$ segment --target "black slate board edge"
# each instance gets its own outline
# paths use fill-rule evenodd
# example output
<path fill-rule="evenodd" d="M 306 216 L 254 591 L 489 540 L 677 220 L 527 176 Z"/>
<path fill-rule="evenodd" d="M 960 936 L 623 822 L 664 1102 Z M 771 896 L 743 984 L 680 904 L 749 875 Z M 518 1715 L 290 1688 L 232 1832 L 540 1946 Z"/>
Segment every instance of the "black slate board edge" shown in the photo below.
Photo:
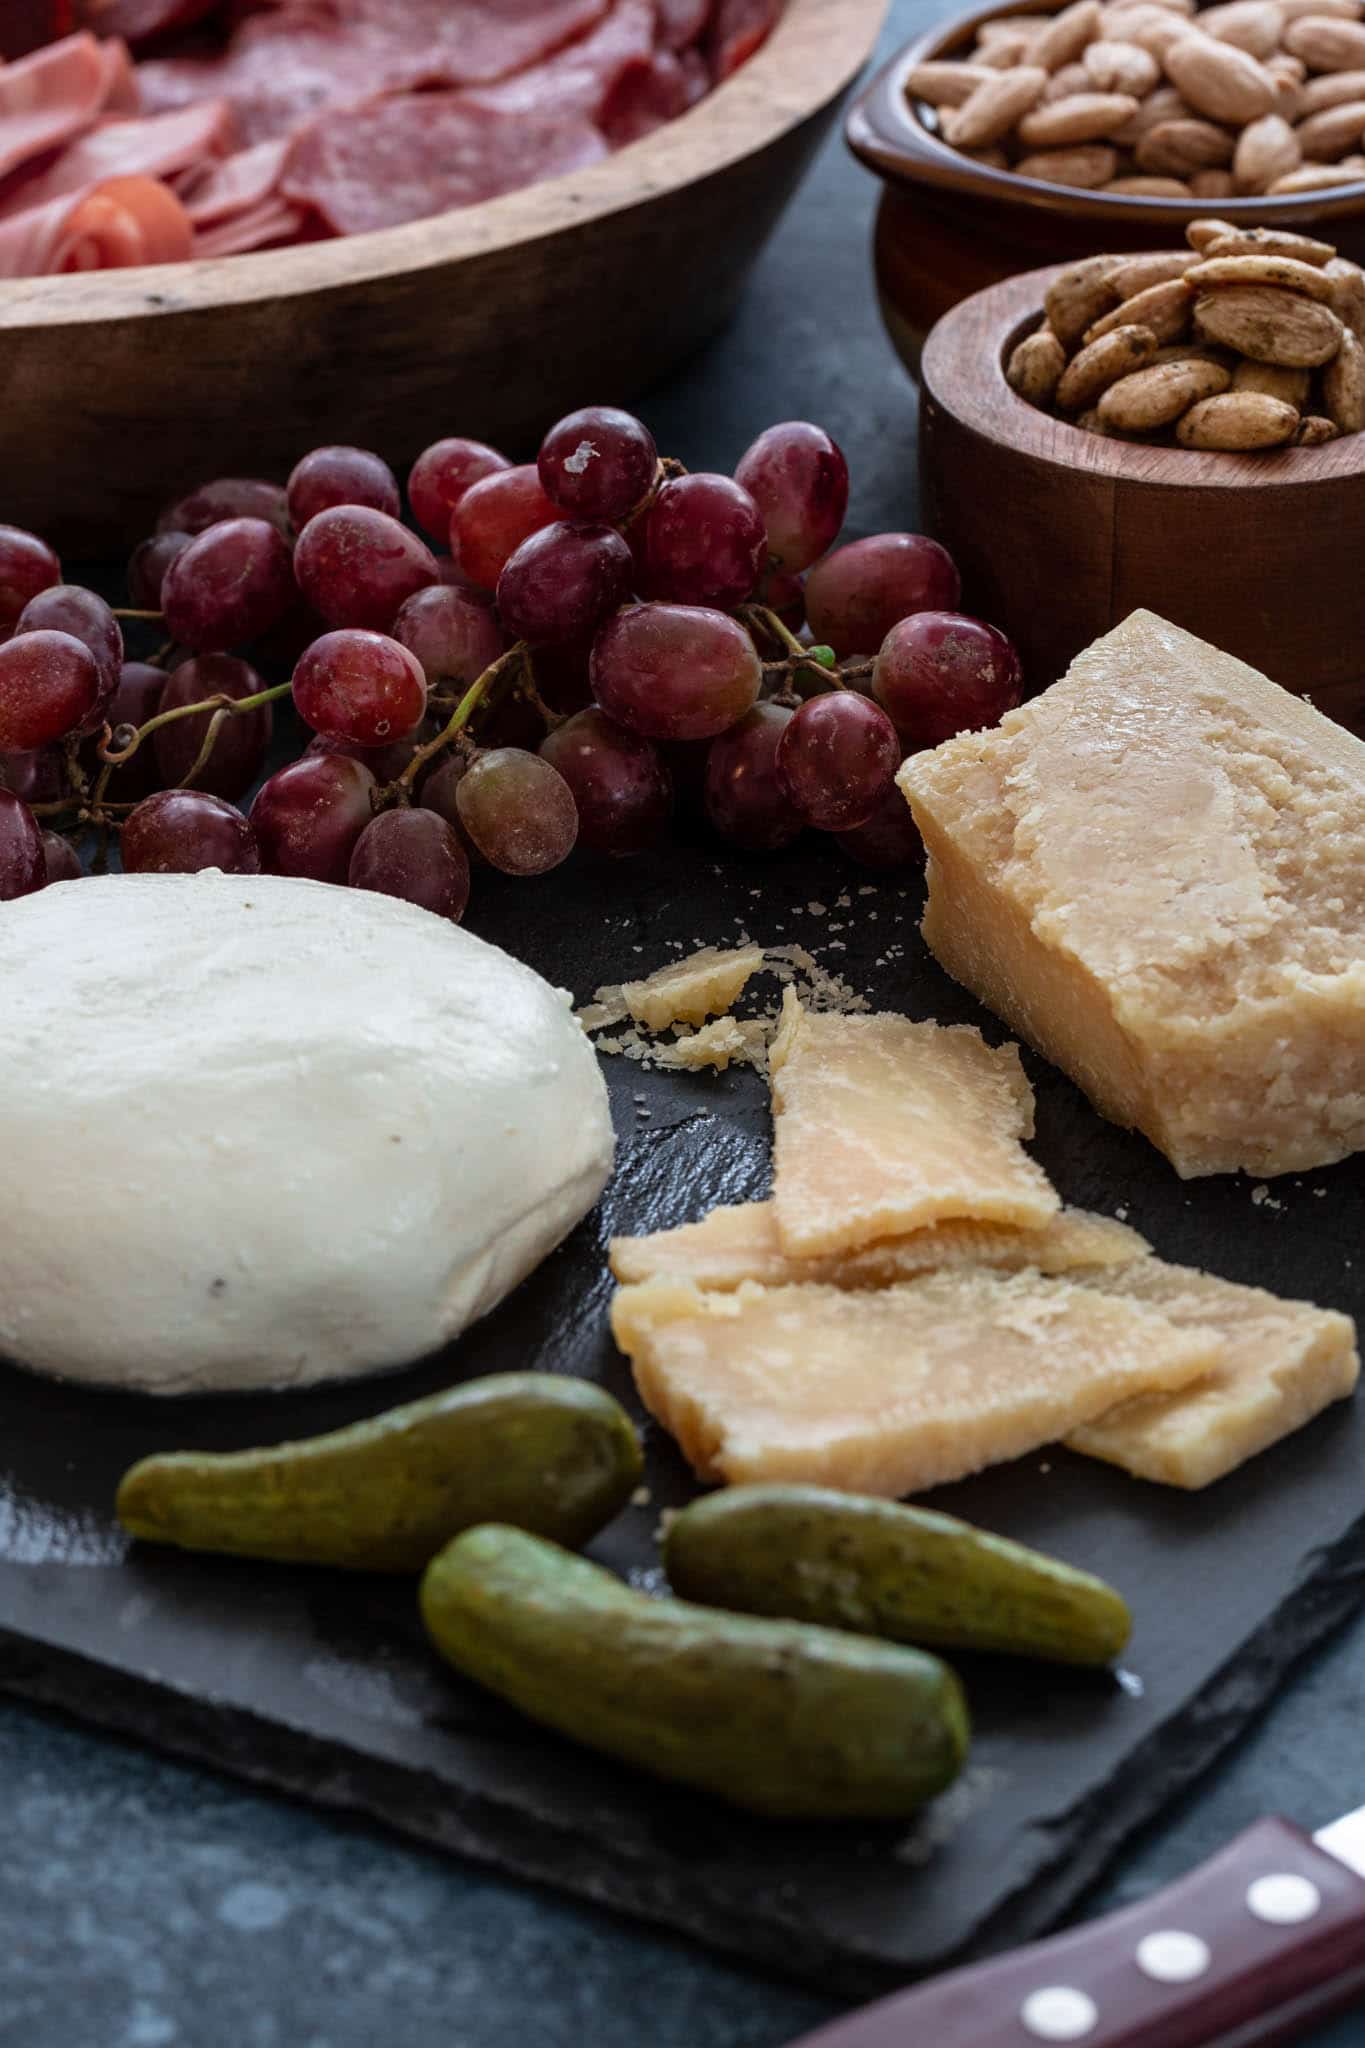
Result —
<path fill-rule="evenodd" d="M 51 1645 L 0 1629 L 0 1690 L 145 1743 L 151 1727 L 159 1748 L 310 1803 L 350 1812 L 433 1846 L 724 1948 L 832 1995 L 861 1999 L 882 1995 L 907 1980 L 881 1961 L 820 1940 L 807 1918 L 785 1927 L 770 1898 L 762 1915 L 718 1914 L 704 1887 L 694 1893 L 679 1870 L 619 1853 L 605 1864 L 594 1842 L 539 1815 L 532 1823 L 501 1805 L 435 1778 L 411 1773 L 289 1725 L 233 1707 L 218 1713 L 211 1702 Z M 960 1950 L 941 1959 L 943 1969 L 1038 1938 L 1060 1924 L 1132 1837 L 1168 1807 L 1242 1737 L 1298 1663 L 1365 1604 L 1365 1520 L 1364 1514 L 1340 1541 L 1319 1553 L 1291 1593 L 1190 1704 L 1159 1727 L 1132 1756 L 1122 1780 L 1067 1814 L 1050 1876 L 1031 1883 L 1003 1905 Z M 1365 1798 L 1364 1784 L 1342 1787 L 1343 1810 Z M 1287 1816 L 1316 1825 L 1319 1816 Z"/>

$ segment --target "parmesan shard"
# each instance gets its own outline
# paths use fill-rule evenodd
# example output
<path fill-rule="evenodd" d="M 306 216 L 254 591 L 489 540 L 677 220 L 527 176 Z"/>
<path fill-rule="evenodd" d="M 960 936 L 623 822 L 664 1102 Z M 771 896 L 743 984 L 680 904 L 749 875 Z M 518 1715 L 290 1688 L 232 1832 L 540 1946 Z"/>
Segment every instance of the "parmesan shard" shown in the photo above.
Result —
<path fill-rule="evenodd" d="M 974 1026 L 915 1022 L 894 1014 L 851 1016 L 807 1013 L 789 989 L 784 994 L 782 1024 L 769 1058 L 774 1120 L 774 1207 L 781 1248 L 791 1257 L 812 1258 L 899 1236 L 946 1219 L 963 1217 L 1036 1229 L 1061 1207 L 1057 1192 L 1019 1142 L 1033 1131 L 1033 1095 L 1014 1045 L 991 1049 Z"/>
<path fill-rule="evenodd" d="M 704 1293 L 686 1283 L 662 1280 L 619 1290 L 612 1305 L 612 1325 L 645 1405 L 676 1439 L 700 1478 L 727 1482 L 804 1481 L 889 1497 L 919 1491 L 1038 1449 L 1138 1392 L 1171 1391 L 1209 1373 L 1218 1363 L 1222 1342 L 1206 1330 L 1178 1330 L 1155 1309 L 1060 1279 L 962 1267 L 882 1290 L 857 1292 L 817 1285 L 765 1288 L 747 1282 L 734 1293 Z"/>
<path fill-rule="evenodd" d="M 754 973 L 763 966 L 763 948 L 753 944 L 733 949 L 703 948 L 684 959 L 670 963 L 644 980 L 624 983 L 619 993 L 627 1011 L 637 1024 L 655 1034 L 678 1022 L 699 1026 L 708 1018 L 728 1012 Z"/>
<path fill-rule="evenodd" d="M 924 936 L 945 969 L 1071 1076 L 1108 1118 L 1143 1131 L 1184 1177 L 1242 1169 L 1263 1177 L 1330 1164 L 1365 1144 L 1365 744 L 1259 673 L 1149 612 L 1139 611 L 1080 655 L 1062 680 L 989 731 L 965 734 L 906 761 L 897 777 L 930 853 Z"/>
<path fill-rule="evenodd" d="M 673 1043 L 661 1042 L 651 1049 L 653 1064 L 670 1069 L 699 1070 L 708 1066 L 720 1070 L 727 1069 L 732 1060 L 749 1058 L 750 1039 L 743 1026 L 733 1016 L 725 1016 L 705 1025 L 698 1031 L 679 1037 Z"/>
<path fill-rule="evenodd" d="M 1118 1272 L 1086 1275 L 1084 1282 L 1106 1296 L 1154 1308 L 1179 1330 L 1212 1335 L 1221 1341 L 1221 1359 L 1210 1377 L 1179 1393 L 1136 1397 L 1070 1435 L 1070 1448 L 1120 1466 L 1138 1477 L 1188 1489 L 1206 1487 L 1352 1392 L 1360 1375 L 1355 1326 L 1348 1316 L 1151 1258 Z"/>
<path fill-rule="evenodd" d="M 849 1289 L 886 1287 L 938 1268 L 966 1265 L 1057 1273 L 1090 1267 L 1122 1266 L 1145 1255 L 1149 1248 L 1139 1233 L 1114 1219 L 1068 1207 L 1035 1230 L 963 1219 L 946 1221 L 902 1237 L 872 1243 L 859 1250 L 808 1260 L 795 1260 L 783 1252 L 771 1201 L 718 1207 L 698 1222 L 640 1237 L 618 1237 L 610 1243 L 610 1265 L 618 1282 L 637 1283 L 656 1278 L 687 1280 L 702 1290 L 732 1291 L 748 1280 L 769 1286 L 811 1282 Z"/>

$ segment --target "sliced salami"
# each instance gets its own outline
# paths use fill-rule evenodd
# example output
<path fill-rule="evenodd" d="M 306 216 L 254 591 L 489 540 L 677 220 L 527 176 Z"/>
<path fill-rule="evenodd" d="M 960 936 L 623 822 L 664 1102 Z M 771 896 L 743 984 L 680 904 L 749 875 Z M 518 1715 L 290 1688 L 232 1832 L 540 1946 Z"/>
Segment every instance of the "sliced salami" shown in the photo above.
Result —
<path fill-rule="evenodd" d="M 75 12 L 79 24 L 102 36 L 118 36 L 133 45 L 179 29 L 189 27 L 224 9 L 225 0 L 77 0 Z"/>
<path fill-rule="evenodd" d="M 601 125 L 613 95 L 631 70 L 649 66 L 655 54 L 655 0 L 619 0 L 593 31 L 541 62 L 491 86 L 477 88 L 475 95 L 482 103 L 512 112 L 531 113 L 549 110 L 580 115 Z"/>
<path fill-rule="evenodd" d="M 678 57 L 668 50 L 659 50 L 623 69 L 613 83 L 598 115 L 599 124 L 611 147 L 616 150 L 640 139 L 681 115 L 692 104 L 687 79 Z"/>
<path fill-rule="evenodd" d="M 711 60 L 715 83 L 723 82 L 749 60 L 767 39 L 780 15 L 782 0 L 717 0 L 711 36 Z"/>
<path fill-rule="evenodd" d="M 656 38 L 663 48 L 678 52 L 697 42 L 704 33 L 712 11 L 712 0 L 656 0 L 658 29 Z"/>
<path fill-rule="evenodd" d="M 423 83 L 438 77 L 451 84 L 492 82 L 531 66 L 593 29 L 610 11 L 610 0 L 460 0 L 457 6 L 450 0 L 330 0 L 345 27 L 358 26 L 388 43 L 393 53 L 391 79 L 405 62 L 409 68 L 401 83 Z"/>

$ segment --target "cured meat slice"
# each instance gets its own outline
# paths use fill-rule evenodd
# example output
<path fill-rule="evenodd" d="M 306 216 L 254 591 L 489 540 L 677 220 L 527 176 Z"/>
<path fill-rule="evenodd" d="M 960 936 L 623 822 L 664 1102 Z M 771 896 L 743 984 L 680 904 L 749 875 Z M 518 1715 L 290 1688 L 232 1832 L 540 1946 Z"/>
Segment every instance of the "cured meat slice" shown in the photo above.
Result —
<path fill-rule="evenodd" d="M 705 29 L 711 14 L 711 0 L 656 0 L 657 26 L 657 40 L 663 48 L 677 52 L 698 41 Z"/>
<path fill-rule="evenodd" d="M 193 229 L 183 208 L 169 188 L 158 180 L 142 177 L 111 179 L 77 197 L 60 197 L 0 221 L 0 276 L 11 278 L 186 260 L 193 253 Z"/>
<path fill-rule="evenodd" d="M 174 112 L 135 119 L 104 121 L 70 144 L 45 173 L 25 181 L 12 196 L 0 203 L 0 219 L 66 195 L 79 193 L 116 177 L 144 176 L 164 179 L 227 153 L 234 140 L 233 116 L 226 102 L 219 99 Z"/>
<path fill-rule="evenodd" d="M 610 88 L 598 114 L 599 125 L 614 150 L 644 137 L 684 113 L 693 102 L 687 78 L 677 56 L 661 50 L 622 69 Z"/>
<path fill-rule="evenodd" d="M 40 154 L 60 147 L 92 123 L 102 110 L 111 81 L 107 62 L 99 42 L 86 32 L 70 37 L 0 69 L 0 177 Z"/>
<path fill-rule="evenodd" d="M 308 217 L 303 209 L 277 196 L 269 196 L 262 201 L 212 225 L 196 231 L 193 254 L 199 259 L 241 254 L 295 240 L 307 224 Z"/>
<path fill-rule="evenodd" d="M 548 109 L 575 114 L 600 123 L 607 105 L 631 72 L 649 66 L 655 54 L 655 17 L 653 0 L 620 0 L 592 32 L 538 64 L 496 84 L 476 90 L 478 99 L 484 104 L 519 113 L 541 113 Z"/>
<path fill-rule="evenodd" d="M 106 116 L 136 115 L 142 111 L 141 95 L 136 71 L 127 44 L 119 38 L 111 38 L 100 44 L 106 72 L 102 111 Z"/>
<path fill-rule="evenodd" d="M 181 181 L 176 190 L 198 231 L 259 207 L 274 196 L 288 146 L 284 139 L 273 139 L 235 153 L 202 168 Z"/>
<path fill-rule="evenodd" d="M 724 81 L 753 56 L 771 33 L 781 11 L 781 0 L 718 0 L 711 34 L 713 75 L 716 83 Z"/>
<path fill-rule="evenodd" d="M 347 234 L 396 225 L 474 203 L 595 163 L 607 154 L 606 142 L 594 126 L 578 117 L 550 112 L 509 114 L 459 93 L 397 94 L 327 114 L 298 136 L 289 149 L 280 186 L 283 196 L 313 209 L 334 232 Z"/>
<path fill-rule="evenodd" d="M 225 0 L 78 0 L 76 15 L 81 24 L 100 35 L 121 37 L 130 43 L 138 43 L 172 30 L 188 27 L 221 10 Z"/>
<path fill-rule="evenodd" d="M 145 106 L 150 110 L 165 110 L 221 95 L 231 102 L 243 141 L 248 145 L 292 135 L 325 107 L 350 103 L 369 96 L 388 82 L 390 49 L 357 28 L 349 31 L 314 14 L 288 8 L 247 20 L 224 56 L 153 59 L 137 67 Z"/>
<path fill-rule="evenodd" d="M 450 84 L 491 82 L 526 69 L 594 28 L 610 11 L 610 0 L 462 0 L 457 7 L 444 0 L 330 0 L 344 26 L 360 25 L 409 59 L 404 83 L 417 83 L 439 74 Z"/>

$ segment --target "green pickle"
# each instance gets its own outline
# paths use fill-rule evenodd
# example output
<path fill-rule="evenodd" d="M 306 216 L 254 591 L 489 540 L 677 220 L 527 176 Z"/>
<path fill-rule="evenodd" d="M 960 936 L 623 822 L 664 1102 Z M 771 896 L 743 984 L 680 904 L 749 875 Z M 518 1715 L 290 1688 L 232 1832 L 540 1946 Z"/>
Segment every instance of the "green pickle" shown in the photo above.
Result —
<path fill-rule="evenodd" d="M 1131 1630 L 1131 1613 L 1119 1593 L 1097 1577 L 938 1512 L 811 1486 L 753 1484 L 703 1496 L 670 1520 L 663 1548 L 669 1581 L 683 1598 L 755 1614 L 781 1616 L 928 1647 L 1002 1653 L 1081 1665 L 1104 1666 L 1124 1647 Z"/>
<path fill-rule="evenodd" d="M 127 1471 L 117 1493 L 117 1517 L 134 1537 L 193 1550 L 380 1572 L 418 1572 L 458 1532 L 494 1518 L 572 1546 L 586 1542 L 623 1508 L 641 1477 L 639 1436 L 620 1404 L 591 1382 L 526 1372 L 477 1379 L 326 1435 L 287 1444 L 222 1455 L 186 1452 L 148 1457 Z"/>
<path fill-rule="evenodd" d="M 633 1591 L 603 1568 L 511 1527 L 489 1525 L 459 1535 L 427 1568 L 421 1584 L 422 1617 L 436 1648 L 455 1668 L 540 1722 L 595 1750 L 766 1816 L 815 1818 L 907 1816 L 952 1782 L 965 1760 L 970 1733 L 958 1680 L 937 1657 L 803 1623 L 754 1619 Z"/>

